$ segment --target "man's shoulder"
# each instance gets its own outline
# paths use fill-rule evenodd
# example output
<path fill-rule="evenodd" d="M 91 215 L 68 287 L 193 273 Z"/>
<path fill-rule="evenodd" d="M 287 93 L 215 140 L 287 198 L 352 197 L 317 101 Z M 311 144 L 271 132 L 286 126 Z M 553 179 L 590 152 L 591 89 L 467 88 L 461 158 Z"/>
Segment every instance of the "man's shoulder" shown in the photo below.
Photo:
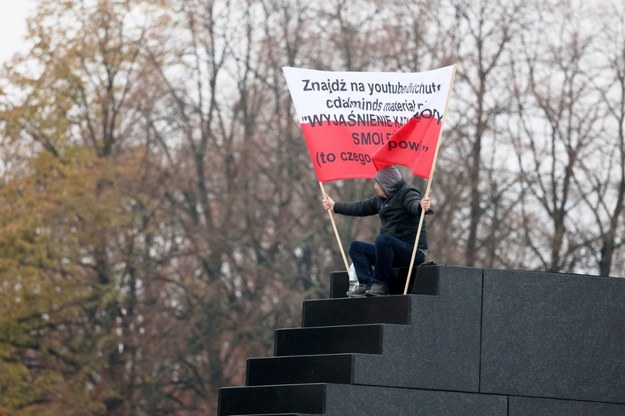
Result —
<path fill-rule="evenodd" d="M 416 196 L 420 197 L 421 193 L 416 187 L 405 182 L 402 186 L 398 191 L 399 195 L 403 197 L 406 196 L 413 194 L 416 194 Z"/>

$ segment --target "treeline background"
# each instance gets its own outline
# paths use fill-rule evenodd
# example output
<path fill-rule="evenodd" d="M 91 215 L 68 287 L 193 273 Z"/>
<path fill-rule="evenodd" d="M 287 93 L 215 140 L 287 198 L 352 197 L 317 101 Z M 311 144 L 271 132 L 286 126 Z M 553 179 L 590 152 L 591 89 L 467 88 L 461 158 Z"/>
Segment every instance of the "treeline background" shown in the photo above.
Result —
<path fill-rule="evenodd" d="M 299 325 L 302 299 L 327 296 L 330 272 L 344 268 L 281 71 L 284 65 L 327 70 L 419 72 L 457 62 L 458 68 L 431 194 L 436 214 L 429 219 L 430 259 L 439 263 L 491 268 L 512 268 L 622 276 L 625 259 L 623 241 L 625 189 L 625 7 L 621 1 L 443 0 L 439 2 L 391 0 L 41 0 L 29 22 L 29 47 L 1 70 L 0 81 L 0 415 L 214 415 L 218 387 L 244 384 L 245 357 L 271 355 L 274 328 Z M 336 218 L 344 245 L 354 238 L 372 239 L 378 227 L 377 219 Z M 350 180 L 326 184 L 326 190 L 337 200 L 353 200 L 373 193 L 370 180 Z M 408 180 L 422 187 L 426 184 L 407 174 Z"/>

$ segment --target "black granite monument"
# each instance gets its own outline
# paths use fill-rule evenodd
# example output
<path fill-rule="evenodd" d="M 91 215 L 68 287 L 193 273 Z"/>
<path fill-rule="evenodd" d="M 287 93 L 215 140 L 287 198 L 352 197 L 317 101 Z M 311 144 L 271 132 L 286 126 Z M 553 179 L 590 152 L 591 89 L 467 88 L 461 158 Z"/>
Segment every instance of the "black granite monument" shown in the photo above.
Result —
<path fill-rule="evenodd" d="M 445 266 L 416 267 L 409 295 L 399 294 L 373 298 L 349 299 L 344 297 L 348 282 L 346 273 L 333 273 L 330 299 L 304 301 L 301 328 L 276 329 L 274 357 L 248 358 L 246 385 L 219 389 L 219 415 L 301 415 L 354 416 L 358 415 L 463 416 L 587 416 L 625 416 L 625 279 L 522 271 L 492 270 Z M 391 293 L 402 293 L 406 270 L 399 270 Z"/>

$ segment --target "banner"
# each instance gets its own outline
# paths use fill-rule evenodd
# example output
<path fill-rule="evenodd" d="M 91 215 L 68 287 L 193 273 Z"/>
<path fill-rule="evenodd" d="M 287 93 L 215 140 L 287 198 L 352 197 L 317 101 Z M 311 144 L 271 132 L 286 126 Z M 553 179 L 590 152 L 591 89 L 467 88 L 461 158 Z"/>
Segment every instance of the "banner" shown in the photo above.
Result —
<path fill-rule="evenodd" d="M 317 178 L 321 182 L 353 178 L 373 178 L 378 169 L 389 164 L 402 164 L 403 158 L 427 164 L 428 159 L 431 166 L 451 83 L 454 65 L 430 71 L 417 73 L 370 72 L 333 72 L 287 67 L 283 69 Z M 383 153 L 378 154 L 374 165 L 373 156 L 379 150 Z"/>

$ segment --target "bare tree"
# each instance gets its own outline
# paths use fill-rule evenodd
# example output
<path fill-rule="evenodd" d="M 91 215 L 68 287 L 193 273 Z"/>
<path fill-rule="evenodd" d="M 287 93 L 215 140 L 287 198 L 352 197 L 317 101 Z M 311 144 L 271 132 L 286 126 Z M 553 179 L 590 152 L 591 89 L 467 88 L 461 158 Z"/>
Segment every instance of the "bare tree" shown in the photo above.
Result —
<path fill-rule="evenodd" d="M 243 383 L 246 356 L 270 355 L 275 327 L 298 325 L 302 298 L 326 296 L 330 272 L 343 267 L 282 72 L 282 66 L 361 71 L 421 71 L 457 62 L 458 67 L 433 189 L 435 215 L 427 219 L 433 260 L 485 267 L 534 268 L 555 271 L 599 271 L 606 276 L 624 263 L 623 241 L 625 180 L 625 83 L 622 6 L 594 15 L 593 27 L 603 27 L 603 38 L 589 30 L 587 15 L 566 2 L 550 2 L 539 10 L 525 1 L 447 0 L 434 7 L 426 1 L 262 0 L 119 2 L 91 0 L 80 2 L 43 2 L 37 22 L 40 43 L 21 63 L 43 69 L 32 79 L 15 72 L 0 83 L 4 91 L 21 90 L 0 99 L 4 167 L 15 167 L 0 183 L 3 247 L 0 256 L 8 271 L 0 288 L 0 334 L 18 334 L 0 341 L 10 354 L 12 374 L 53 369 L 66 377 L 50 396 L 45 378 L 38 378 L 20 405 L 26 408 L 44 397 L 56 397 L 55 406 L 79 398 L 93 415 L 197 415 L 215 411 L 218 387 Z M 336 218 L 345 247 L 353 239 L 372 239 L 380 226 L 377 219 Z M 339 200 L 354 200 L 373 193 L 371 181 L 360 179 L 325 184 L 326 190 Z M 29 293 L 28 302 L 17 303 L 15 293 Z M 45 291 L 46 299 L 36 296 L 35 289 Z M 6 402 L 17 397 L 12 389 Z"/>
<path fill-rule="evenodd" d="M 525 188 L 526 196 L 521 202 L 522 213 L 525 223 L 525 242 L 534 261 L 528 260 L 527 265 L 534 265 L 550 271 L 574 270 L 580 259 L 579 249 L 587 242 L 582 232 L 572 233 L 578 227 L 583 228 L 587 225 L 574 219 L 581 196 L 575 193 L 574 178 L 582 159 L 588 155 L 597 139 L 597 133 L 601 115 L 598 109 L 598 97 L 588 80 L 587 63 L 590 58 L 592 37 L 570 22 L 580 22 L 580 16 L 575 14 L 575 9 L 558 9 L 565 12 L 561 18 L 554 14 L 548 14 L 544 17 L 549 20 L 540 22 L 540 27 L 549 27 L 548 31 L 535 30 L 532 42 L 525 42 L 525 62 L 527 73 L 527 88 L 517 88 L 518 105 L 522 128 L 517 142 L 518 162 Z"/>
<path fill-rule="evenodd" d="M 466 215 L 468 224 L 464 253 L 464 261 L 469 267 L 477 264 L 482 247 L 479 227 L 484 225 L 483 220 L 489 209 L 497 209 L 494 203 L 501 200 L 497 195 L 497 189 L 508 189 L 508 185 L 494 185 L 496 189 L 485 189 L 484 173 L 494 179 L 503 164 L 496 158 L 491 161 L 499 162 L 499 166 L 488 164 L 489 156 L 496 152 L 497 117 L 510 109 L 510 102 L 505 87 L 510 71 L 508 52 L 514 39 L 520 32 L 524 17 L 524 3 L 515 1 L 507 2 L 481 1 L 479 2 L 453 2 L 456 13 L 458 49 L 455 53 L 459 60 L 458 81 L 455 87 L 455 101 L 451 103 L 450 112 L 459 115 L 459 119 L 452 128 L 453 140 L 452 146 L 459 146 L 460 154 L 458 158 L 464 162 L 466 180 L 462 181 L 466 188 L 469 211 Z"/>
<path fill-rule="evenodd" d="M 589 213 L 594 219 L 594 227 L 589 227 L 587 241 L 588 248 L 598 247 L 589 257 L 596 259 L 599 275 L 609 276 L 613 269 L 613 261 L 618 249 L 623 247 L 624 242 L 621 237 L 623 228 L 623 215 L 625 200 L 625 26 L 624 22 L 625 10 L 620 4 L 603 4 L 589 20 L 601 28 L 599 37 L 595 38 L 591 52 L 601 64 L 595 66 L 594 71 L 588 74 L 588 82 L 601 98 L 597 105 L 602 110 L 600 135 L 596 139 L 596 153 L 580 163 L 581 174 L 575 176 L 582 197 L 589 209 Z M 596 235 L 596 243 L 591 237 Z"/>

